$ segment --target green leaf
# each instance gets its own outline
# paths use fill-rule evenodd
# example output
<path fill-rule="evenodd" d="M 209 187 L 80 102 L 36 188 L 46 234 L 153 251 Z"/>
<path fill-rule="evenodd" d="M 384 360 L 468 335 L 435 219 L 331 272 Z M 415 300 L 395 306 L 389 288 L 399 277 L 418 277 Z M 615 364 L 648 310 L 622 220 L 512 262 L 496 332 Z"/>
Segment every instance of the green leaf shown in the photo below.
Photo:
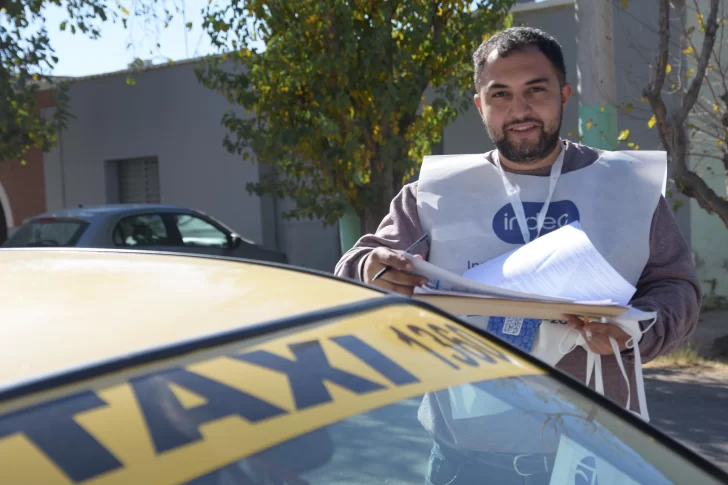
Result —
<path fill-rule="evenodd" d="M 67 27 L 67 23 L 68 22 L 65 21 L 61 22 L 60 27 L 59 25 L 60 31 L 65 31 Z"/>
<path fill-rule="evenodd" d="M 130 86 L 132 86 L 136 85 L 136 81 L 133 77 L 129 76 L 127 76 L 126 79 L 126 84 Z"/>

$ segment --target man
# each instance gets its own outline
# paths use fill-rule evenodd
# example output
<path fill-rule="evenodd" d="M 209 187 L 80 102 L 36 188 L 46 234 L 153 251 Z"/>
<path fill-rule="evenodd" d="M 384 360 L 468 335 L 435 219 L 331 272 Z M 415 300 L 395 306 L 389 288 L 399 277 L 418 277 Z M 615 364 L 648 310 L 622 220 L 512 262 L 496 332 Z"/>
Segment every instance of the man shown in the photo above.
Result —
<path fill-rule="evenodd" d="M 414 250 L 414 254 L 461 275 L 470 263 L 488 260 L 557 228 L 538 217 L 541 208 L 551 220 L 579 221 L 600 252 L 637 290 L 631 303 L 635 308 L 658 313 L 656 323 L 646 330 L 638 346 L 645 362 L 675 349 L 695 328 L 700 306 L 700 289 L 687 245 L 661 192 L 662 184 L 653 169 L 618 160 L 594 162 L 608 154 L 596 149 L 559 139 L 563 111 L 573 90 L 567 79 L 561 47 L 552 36 L 533 28 L 510 28 L 486 40 L 474 54 L 475 105 L 496 148 L 479 159 L 469 156 L 424 164 L 418 181 L 405 186 L 392 202 L 390 210 L 374 235 L 365 235 L 339 262 L 334 273 L 407 295 L 426 282 L 414 273 L 401 252 L 425 232 L 431 236 Z M 569 326 L 580 331 L 592 351 L 601 355 L 605 395 L 625 407 L 628 393 L 609 338 L 616 340 L 630 377 L 631 396 L 636 395 L 633 357 L 627 344 L 630 336 L 616 325 L 584 322 L 575 316 L 567 316 Z M 586 351 L 578 347 L 560 359 L 556 367 L 585 383 Z M 371 279 L 384 267 L 392 268 L 376 281 Z"/>

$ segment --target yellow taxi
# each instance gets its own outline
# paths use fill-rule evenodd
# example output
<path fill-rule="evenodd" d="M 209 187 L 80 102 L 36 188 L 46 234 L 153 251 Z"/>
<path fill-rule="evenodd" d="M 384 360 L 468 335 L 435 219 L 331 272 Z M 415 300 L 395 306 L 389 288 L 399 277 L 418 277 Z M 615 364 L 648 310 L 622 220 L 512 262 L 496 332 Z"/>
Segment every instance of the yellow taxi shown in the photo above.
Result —
<path fill-rule="evenodd" d="M 721 470 L 592 391 L 507 344 L 426 303 L 323 274 L 287 266 L 201 256 L 106 250 L 62 249 L 4 249 L 0 251 L 0 357 L 0 483 L 30 485 L 73 484 L 96 485 L 129 484 L 247 485 L 280 484 L 469 484 L 500 483 L 592 485 L 622 484 L 728 484 L 728 476 Z"/>

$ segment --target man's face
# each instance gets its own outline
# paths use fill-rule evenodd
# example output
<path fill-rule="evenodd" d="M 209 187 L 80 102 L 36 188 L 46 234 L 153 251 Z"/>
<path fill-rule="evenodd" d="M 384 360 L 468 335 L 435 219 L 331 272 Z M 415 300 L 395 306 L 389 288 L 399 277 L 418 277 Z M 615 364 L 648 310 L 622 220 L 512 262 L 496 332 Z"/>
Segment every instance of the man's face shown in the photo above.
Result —
<path fill-rule="evenodd" d="M 554 151 L 558 144 L 563 110 L 571 93 L 571 86 L 567 84 L 561 86 L 555 69 L 546 56 L 534 47 L 519 51 L 512 52 L 506 57 L 499 57 L 495 51 L 490 55 L 481 75 L 475 102 L 483 120 L 488 134 L 503 157 L 512 162 L 527 165 L 538 163 Z"/>

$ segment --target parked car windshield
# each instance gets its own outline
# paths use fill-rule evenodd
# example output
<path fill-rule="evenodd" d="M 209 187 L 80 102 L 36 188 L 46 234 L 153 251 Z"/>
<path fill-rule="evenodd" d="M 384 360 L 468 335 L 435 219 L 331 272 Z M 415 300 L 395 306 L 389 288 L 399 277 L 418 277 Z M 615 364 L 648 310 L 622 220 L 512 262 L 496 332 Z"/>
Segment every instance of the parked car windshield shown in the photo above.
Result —
<path fill-rule="evenodd" d="M 67 247 L 74 246 L 89 224 L 82 221 L 54 219 L 52 220 L 46 220 L 32 221 L 24 225 L 15 232 L 3 245 L 5 247 Z"/>

